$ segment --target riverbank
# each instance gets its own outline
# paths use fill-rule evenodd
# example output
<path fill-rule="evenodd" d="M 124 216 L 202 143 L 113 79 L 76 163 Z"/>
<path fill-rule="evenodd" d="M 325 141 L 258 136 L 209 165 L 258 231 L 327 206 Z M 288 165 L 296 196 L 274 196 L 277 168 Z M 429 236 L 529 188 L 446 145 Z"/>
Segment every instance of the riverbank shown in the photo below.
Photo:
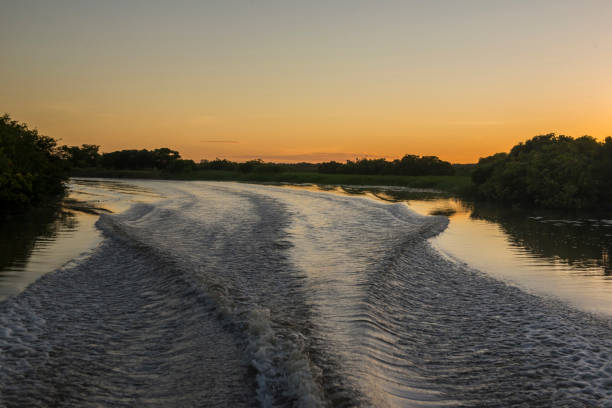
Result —
<path fill-rule="evenodd" d="M 72 169 L 71 177 L 120 178 L 143 179 L 186 180 L 227 181 L 252 182 L 273 182 L 330 184 L 362 186 L 367 185 L 396 186 L 435 189 L 454 194 L 463 194 L 469 191 L 471 184 L 470 176 L 417 176 L 383 175 L 335 174 L 329 174 L 306 172 L 256 173 L 246 173 L 230 171 L 200 170 L 177 173 L 173 173 L 156 170 L 113 170 L 94 168 Z"/>

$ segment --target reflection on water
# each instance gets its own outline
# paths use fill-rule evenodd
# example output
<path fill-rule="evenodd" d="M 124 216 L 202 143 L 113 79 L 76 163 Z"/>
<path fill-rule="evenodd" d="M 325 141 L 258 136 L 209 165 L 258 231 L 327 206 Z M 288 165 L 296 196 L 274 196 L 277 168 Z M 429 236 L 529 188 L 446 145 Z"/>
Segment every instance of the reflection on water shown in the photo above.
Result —
<path fill-rule="evenodd" d="M 71 179 L 69 198 L 87 202 L 94 206 L 104 208 L 114 212 L 122 212 L 126 210 L 133 204 L 143 202 L 152 202 L 162 198 L 158 193 L 141 185 L 138 185 L 127 182 L 105 179 Z"/>
<path fill-rule="evenodd" d="M 10 406 L 94 405 L 115 406 L 254 406 L 256 401 L 265 406 L 480 406 L 606 406 L 612 403 L 612 333 L 609 319 L 601 319 L 521 291 L 442 257 L 427 241 L 439 232 L 434 244 L 454 256 L 487 264 L 483 271 L 507 274 L 517 280 L 522 270 L 532 277 L 543 271 L 547 283 L 570 283 L 574 289 L 594 276 L 572 276 L 562 271 L 554 278 L 553 262 L 541 256 L 538 268 L 535 255 L 524 247 L 513 246 L 501 223 L 472 217 L 473 209 L 456 200 L 434 195 L 408 201 L 425 213 L 449 214 L 452 226 L 445 232 L 447 217 L 419 217 L 402 202 L 392 204 L 394 191 L 362 191 L 354 197 L 252 184 L 197 182 L 129 181 L 165 195 L 158 203 L 136 204 L 122 214 L 102 214 L 96 225 L 104 232 L 105 241 L 74 267 L 49 274 L 17 296 L 0 303 L 0 393 Z M 77 186 L 94 199 L 97 206 L 124 201 L 156 199 L 147 192 L 112 185 L 82 183 Z M 563 225 L 562 218 L 534 214 L 531 221 Z M 560 267 L 571 270 L 568 262 L 557 260 Z"/>
<path fill-rule="evenodd" d="M 557 213 L 539 211 L 536 216 L 533 212 L 510 211 L 490 206 L 476 206 L 470 216 L 474 219 L 479 219 L 499 224 L 513 246 L 524 249 L 537 256 L 553 262 L 561 260 L 572 266 L 572 271 L 577 274 L 592 274 L 609 276 L 612 272 L 608 254 L 612 246 L 612 221 L 600 218 L 589 218 L 589 215 L 577 216 L 568 216 Z"/>
<path fill-rule="evenodd" d="M 69 212 L 61 208 L 43 208 L 33 210 L 5 221 L 0 226 L 0 300 L 20 292 L 28 285 L 44 274 L 58 268 L 84 251 L 96 245 L 100 237 L 93 224 L 98 217 L 89 214 Z"/>
<path fill-rule="evenodd" d="M 570 214 L 556 211 L 534 210 L 524 210 L 488 204 L 470 203 L 432 191 L 377 187 L 349 188 L 325 186 L 322 190 L 334 193 L 368 195 L 373 198 L 393 202 L 404 202 L 413 210 L 424 215 L 443 215 L 450 218 L 449 228 L 431 241 L 436 248 L 453 259 L 529 291 L 560 298 L 585 310 L 612 315 L 612 267 L 609 255 L 612 251 L 612 214 Z M 300 188 L 318 189 L 312 186 Z"/>
<path fill-rule="evenodd" d="M 397 187 L 384 187 L 297 186 L 297 188 L 324 191 L 336 194 L 357 194 L 391 202 L 405 202 L 412 209 L 424 215 L 443 215 L 449 217 L 450 225 L 446 231 L 430 241 L 438 250 L 456 260 L 530 291 L 557 296 L 586 310 L 612 314 L 612 266 L 609 259 L 612 248 L 612 215 L 566 214 L 552 211 L 534 210 L 529 211 L 466 202 L 429 190 L 416 190 Z M 19 292 L 40 276 L 61 266 L 99 243 L 102 237 L 94 225 L 98 215 L 64 209 L 44 208 L 3 222 L 0 226 L 0 299 Z M 141 183 L 95 179 L 72 179 L 68 198 L 120 213 L 136 202 L 152 202 L 164 198 Z"/>
<path fill-rule="evenodd" d="M 101 209 L 114 212 L 120 212 L 130 207 L 133 203 L 159 200 L 159 195 L 143 187 L 124 182 L 109 180 L 87 179 L 72 179 L 69 185 L 69 192 L 65 205 L 34 209 L 26 213 L 5 220 L 0 223 L 0 300 L 18 293 L 41 276 L 61 267 L 71 260 L 77 261 L 80 256 L 96 246 L 101 240 L 101 234 L 94 225 Z"/>

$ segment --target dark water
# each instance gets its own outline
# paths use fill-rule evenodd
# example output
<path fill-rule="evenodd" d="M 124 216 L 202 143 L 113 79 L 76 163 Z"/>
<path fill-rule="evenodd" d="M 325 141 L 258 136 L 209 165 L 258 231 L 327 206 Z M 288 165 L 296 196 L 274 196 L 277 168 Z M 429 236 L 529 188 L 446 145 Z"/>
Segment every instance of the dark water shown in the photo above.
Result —
<path fill-rule="evenodd" d="M 531 294 L 540 290 L 523 277 L 528 271 L 557 270 L 546 286 L 572 278 L 576 287 L 606 276 L 607 261 L 598 248 L 607 248 L 605 218 L 571 222 L 555 220 L 544 215 L 514 219 L 503 214 L 479 212 L 451 199 L 424 197 L 404 203 L 354 196 L 283 187 L 209 182 L 139 182 L 107 184 L 101 181 L 75 181 L 75 194 L 114 208 L 115 214 L 102 214 L 95 224 L 103 237 L 85 256 L 43 276 L 24 291 L 0 303 L 0 402 L 7 406 L 603 406 L 612 405 L 612 329 L 609 317 L 590 314 L 553 298 Z M 601 240 L 565 237 L 562 244 L 537 243 L 547 233 L 557 240 L 563 230 L 572 235 L 573 227 L 601 232 Z M 517 263 L 524 271 L 509 277 L 505 258 L 514 248 L 519 248 L 525 260 Z M 497 256 L 499 262 L 491 270 L 477 271 L 478 262 L 486 266 Z M 466 264 L 463 259 L 475 245 L 480 255 Z M 399 194 L 375 192 L 380 197 L 393 201 Z M 458 236 L 470 223 L 474 224 L 469 235 Z M 605 279 L 596 280 L 601 288 L 608 285 Z"/>
<path fill-rule="evenodd" d="M 102 235 L 99 229 L 95 226 L 99 213 L 110 211 L 119 212 L 124 211 L 137 202 L 147 202 L 159 199 L 159 194 L 144 187 L 133 184 L 105 180 L 83 179 L 70 182 L 68 200 L 62 205 L 35 209 L 3 220 L 0 224 L 0 300 L 20 292 L 41 276 L 63 266 L 72 260 L 77 261 L 81 256 L 85 256 L 102 241 Z"/>
<path fill-rule="evenodd" d="M 98 217 L 90 214 L 73 212 L 63 208 L 43 208 L 30 211 L 24 214 L 13 217 L 0 223 L 0 300 L 20 292 L 41 276 L 61 266 L 97 244 L 101 238 L 94 225 Z"/>

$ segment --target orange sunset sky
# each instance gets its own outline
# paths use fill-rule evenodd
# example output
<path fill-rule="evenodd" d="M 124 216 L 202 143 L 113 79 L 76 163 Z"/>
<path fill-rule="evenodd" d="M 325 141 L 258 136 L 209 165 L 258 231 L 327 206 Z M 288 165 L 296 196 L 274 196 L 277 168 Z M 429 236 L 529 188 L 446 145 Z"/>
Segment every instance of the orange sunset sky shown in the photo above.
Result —
<path fill-rule="evenodd" d="M 472 162 L 540 133 L 554 132 L 577 136 L 589 134 L 600 139 L 612 134 L 612 2 L 608 1 L 213 1 L 54 1 L 8 0 L 0 6 L 0 110 L 67 144 L 100 144 L 103 151 L 130 148 L 170 147 L 195 160 L 218 157 L 239 160 L 258 158 L 271 161 L 318 161 L 369 156 L 395 158 L 406 153 L 435 156 L 458 163 Z"/>

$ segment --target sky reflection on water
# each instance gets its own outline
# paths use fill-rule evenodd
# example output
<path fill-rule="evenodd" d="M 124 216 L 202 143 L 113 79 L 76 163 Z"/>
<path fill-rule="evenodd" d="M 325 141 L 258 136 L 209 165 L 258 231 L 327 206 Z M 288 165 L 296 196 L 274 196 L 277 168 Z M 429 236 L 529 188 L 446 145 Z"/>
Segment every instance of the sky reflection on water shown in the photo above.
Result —
<path fill-rule="evenodd" d="M 562 214 L 557 212 L 536 210 L 528 211 L 469 203 L 428 190 L 370 187 L 361 188 L 330 186 L 289 186 L 339 194 L 367 195 L 372 199 L 406 203 L 413 210 L 424 215 L 448 215 L 450 224 L 447 230 L 431 240 L 433 246 L 448 257 L 528 291 L 559 298 L 587 311 L 612 315 L 612 268 L 609 257 L 612 247 L 612 216 L 585 214 Z M 97 245 L 102 239 L 100 232 L 95 228 L 96 215 L 76 211 L 46 209 L 13 219 L 0 226 L 0 300 L 20 292 L 29 284 L 44 274 L 58 268 Z M 70 198 L 80 200 L 116 212 L 124 211 L 136 202 L 150 202 L 164 198 L 138 181 L 95 180 L 76 179 L 71 182 Z"/>

